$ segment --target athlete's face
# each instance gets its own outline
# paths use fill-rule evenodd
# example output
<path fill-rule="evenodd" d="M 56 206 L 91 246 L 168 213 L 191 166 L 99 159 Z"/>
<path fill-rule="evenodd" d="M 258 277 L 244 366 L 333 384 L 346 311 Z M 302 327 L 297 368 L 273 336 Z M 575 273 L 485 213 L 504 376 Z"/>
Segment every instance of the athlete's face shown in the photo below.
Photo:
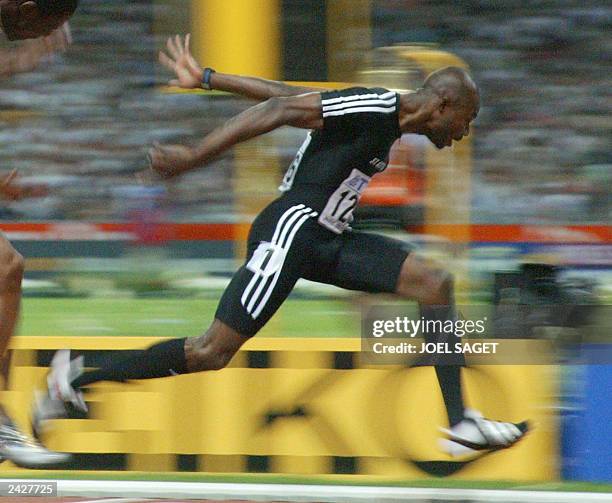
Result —
<path fill-rule="evenodd" d="M 58 28 L 68 20 L 69 14 L 55 15 L 45 15 L 41 14 L 36 3 L 30 0 L 0 0 L 0 17 L 3 30 L 9 40 L 20 40 L 37 38 L 48 35 Z"/>
<path fill-rule="evenodd" d="M 453 141 L 460 141 L 463 137 L 468 135 L 471 122 L 477 117 L 479 110 L 479 103 L 476 97 L 468 103 L 457 105 L 450 105 L 446 103 L 441 103 L 439 107 L 435 110 L 427 124 L 425 134 L 435 146 L 439 149 L 452 146 Z"/>

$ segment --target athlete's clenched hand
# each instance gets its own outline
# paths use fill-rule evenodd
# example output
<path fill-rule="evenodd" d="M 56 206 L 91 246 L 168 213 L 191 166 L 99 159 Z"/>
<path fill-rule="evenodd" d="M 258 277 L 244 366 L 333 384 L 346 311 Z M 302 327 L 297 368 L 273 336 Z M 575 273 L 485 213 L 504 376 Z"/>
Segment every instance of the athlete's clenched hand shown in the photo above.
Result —
<path fill-rule="evenodd" d="M 148 153 L 150 166 L 151 170 L 163 179 L 167 179 L 172 178 L 196 166 L 195 155 L 192 148 L 180 145 L 162 145 L 156 144 Z"/>

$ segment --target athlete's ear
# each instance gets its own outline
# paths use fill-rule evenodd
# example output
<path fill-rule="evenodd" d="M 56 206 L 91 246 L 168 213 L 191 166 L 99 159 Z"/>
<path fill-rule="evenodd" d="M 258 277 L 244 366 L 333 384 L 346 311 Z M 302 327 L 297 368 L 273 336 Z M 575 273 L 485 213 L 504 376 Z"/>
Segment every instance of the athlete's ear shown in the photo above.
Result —
<path fill-rule="evenodd" d="M 30 23 L 35 21 L 40 17 L 40 13 L 36 2 L 32 1 L 24 1 L 19 6 L 19 12 L 20 22 Z"/>
<path fill-rule="evenodd" d="M 435 95 L 430 97 L 420 106 L 414 112 L 402 115 L 401 121 L 403 124 L 410 123 L 426 123 L 432 119 L 435 119 L 435 115 L 438 109 L 441 98 Z"/>
<path fill-rule="evenodd" d="M 443 114 L 445 110 L 448 106 L 449 105 L 449 101 L 447 97 L 441 97 L 437 108 L 440 114 Z"/>
<path fill-rule="evenodd" d="M 446 99 L 438 95 L 434 94 L 425 107 L 423 111 L 427 118 L 434 116 L 436 113 L 441 114 L 445 110 L 446 104 Z"/>

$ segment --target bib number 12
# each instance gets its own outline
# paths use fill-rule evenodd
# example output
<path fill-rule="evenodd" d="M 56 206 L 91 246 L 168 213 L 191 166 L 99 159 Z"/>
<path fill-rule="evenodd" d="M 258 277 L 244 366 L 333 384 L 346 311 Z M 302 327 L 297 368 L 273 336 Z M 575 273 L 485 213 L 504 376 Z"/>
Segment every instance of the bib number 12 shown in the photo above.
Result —
<path fill-rule="evenodd" d="M 319 223 L 330 230 L 339 234 L 348 228 L 352 220 L 352 214 L 356 207 L 363 192 L 367 186 L 371 178 L 358 170 L 354 169 L 349 177 L 343 181 L 339 188 L 332 194 L 319 218 Z"/>
<path fill-rule="evenodd" d="M 353 211 L 357 205 L 359 200 L 359 195 L 353 192 L 346 190 L 340 194 L 340 198 L 337 203 L 332 214 L 333 217 L 337 218 L 338 221 L 343 222 L 347 222 Z"/>

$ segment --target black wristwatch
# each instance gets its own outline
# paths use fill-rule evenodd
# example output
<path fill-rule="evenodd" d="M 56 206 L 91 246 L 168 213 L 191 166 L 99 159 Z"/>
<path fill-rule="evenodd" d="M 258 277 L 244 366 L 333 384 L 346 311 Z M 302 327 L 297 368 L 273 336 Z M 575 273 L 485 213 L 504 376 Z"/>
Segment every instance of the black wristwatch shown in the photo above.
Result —
<path fill-rule="evenodd" d="M 205 68 L 203 73 L 201 87 L 206 90 L 211 90 L 212 88 L 210 82 L 212 74 L 215 73 L 215 70 L 211 68 L 207 67 L 208 68 Z"/>

